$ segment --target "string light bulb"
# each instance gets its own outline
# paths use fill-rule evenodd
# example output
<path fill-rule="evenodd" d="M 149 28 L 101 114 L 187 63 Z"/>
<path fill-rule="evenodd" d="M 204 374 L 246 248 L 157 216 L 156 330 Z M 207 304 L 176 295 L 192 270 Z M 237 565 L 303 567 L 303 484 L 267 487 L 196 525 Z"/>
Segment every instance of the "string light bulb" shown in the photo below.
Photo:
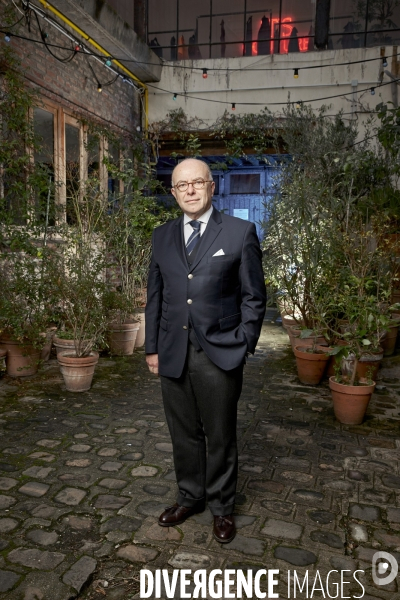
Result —
<path fill-rule="evenodd" d="M 236 106 L 235 103 L 232 103 L 232 111 L 235 111 L 236 110 Z"/>
<path fill-rule="evenodd" d="M 11 35 L 10 33 L 6 33 L 4 38 L 5 42 L 9 43 L 11 40 Z"/>
<path fill-rule="evenodd" d="M 384 56 L 382 59 L 382 65 L 383 67 L 387 67 L 388 65 L 387 58 Z"/>
<path fill-rule="evenodd" d="M 41 36 L 43 41 L 45 41 L 49 36 L 49 34 L 47 32 L 43 31 L 42 33 L 41 31 Z"/>
<path fill-rule="evenodd" d="M 300 69 L 296 68 L 294 69 L 294 73 L 293 77 L 296 79 L 300 78 L 299 77 L 299 70 Z"/>
<path fill-rule="evenodd" d="M 126 83 L 128 82 L 128 78 L 124 75 L 122 76 L 122 80 L 125 84 Z"/>
<path fill-rule="evenodd" d="M 112 62 L 111 59 L 107 59 L 105 62 L 105 64 L 107 67 L 111 67 L 112 66 Z"/>
<path fill-rule="evenodd" d="M 173 100 L 176 101 L 177 99 L 177 95 L 175 92 L 173 95 Z"/>
<path fill-rule="evenodd" d="M 74 50 L 75 52 L 79 52 L 81 50 L 81 46 L 77 43 L 78 44 L 75 44 Z"/>
<path fill-rule="evenodd" d="M 370 90 L 371 95 L 375 95 L 375 89 L 373 86 Z"/>
<path fill-rule="evenodd" d="M 97 90 L 100 94 L 102 91 L 102 86 L 100 82 L 98 82 Z"/>
<path fill-rule="evenodd" d="M 208 70 L 207 68 L 203 68 L 203 72 L 202 76 L 204 80 L 205 79 L 208 77 Z"/>

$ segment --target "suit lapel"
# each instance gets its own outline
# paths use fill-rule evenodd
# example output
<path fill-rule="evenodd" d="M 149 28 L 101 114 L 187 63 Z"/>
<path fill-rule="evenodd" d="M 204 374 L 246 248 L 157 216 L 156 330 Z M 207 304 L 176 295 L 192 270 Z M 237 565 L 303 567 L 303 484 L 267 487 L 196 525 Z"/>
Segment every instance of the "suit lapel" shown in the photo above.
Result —
<path fill-rule="evenodd" d="M 183 215 L 175 221 L 174 234 L 174 240 L 177 252 L 179 257 L 182 261 L 187 271 L 188 266 L 184 244 L 183 229 Z"/>
<path fill-rule="evenodd" d="M 209 248 L 215 240 L 219 234 L 222 228 L 222 221 L 220 213 L 214 208 L 201 241 L 197 255 L 194 261 L 191 266 L 190 271 L 194 270 L 205 254 Z"/>

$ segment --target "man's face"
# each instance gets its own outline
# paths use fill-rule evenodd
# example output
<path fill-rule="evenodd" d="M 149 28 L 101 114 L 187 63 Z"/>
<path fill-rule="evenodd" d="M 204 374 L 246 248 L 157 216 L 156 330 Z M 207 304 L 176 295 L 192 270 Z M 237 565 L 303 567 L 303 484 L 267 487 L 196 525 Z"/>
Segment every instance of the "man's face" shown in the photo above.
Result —
<path fill-rule="evenodd" d="M 209 209 L 211 205 L 215 186 L 215 182 L 209 182 L 210 177 L 206 165 L 200 161 L 193 159 L 189 159 L 184 161 L 176 167 L 173 173 L 173 184 L 172 193 L 183 212 L 192 219 L 197 219 Z M 202 189 L 195 189 L 192 183 L 201 180 L 206 182 Z M 185 182 L 190 184 L 185 191 L 179 191 L 178 185 Z"/>

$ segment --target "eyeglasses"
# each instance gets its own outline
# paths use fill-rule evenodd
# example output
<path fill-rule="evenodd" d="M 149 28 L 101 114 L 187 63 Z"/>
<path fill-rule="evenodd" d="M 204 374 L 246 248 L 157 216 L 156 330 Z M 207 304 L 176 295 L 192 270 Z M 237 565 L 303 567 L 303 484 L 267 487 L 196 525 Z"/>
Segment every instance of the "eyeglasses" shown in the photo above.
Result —
<path fill-rule="evenodd" d="M 176 189 L 180 192 L 184 192 L 188 190 L 189 185 L 192 185 L 195 190 L 199 190 L 203 189 L 206 183 L 211 182 L 213 181 L 211 180 L 197 179 L 191 182 L 182 181 L 177 183 L 174 187 Z"/>

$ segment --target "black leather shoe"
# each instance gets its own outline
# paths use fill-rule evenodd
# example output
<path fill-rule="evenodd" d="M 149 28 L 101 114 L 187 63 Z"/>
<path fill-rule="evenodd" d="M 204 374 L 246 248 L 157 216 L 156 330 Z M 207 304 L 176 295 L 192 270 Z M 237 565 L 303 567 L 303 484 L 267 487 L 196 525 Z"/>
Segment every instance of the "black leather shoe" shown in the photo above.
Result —
<path fill-rule="evenodd" d="M 159 516 L 158 523 L 160 526 L 167 527 L 178 525 L 182 523 L 189 517 L 199 512 L 202 512 L 203 509 L 198 507 L 190 507 L 190 508 L 182 506 L 177 503 L 175 503 L 172 507 L 167 507 L 163 513 Z"/>
<path fill-rule="evenodd" d="M 214 522 L 213 533 L 214 537 L 218 542 L 223 543 L 227 543 L 231 542 L 234 538 L 236 534 L 236 529 L 235 522 L 233 514 L 222 516 L 214 516 Z"/>

